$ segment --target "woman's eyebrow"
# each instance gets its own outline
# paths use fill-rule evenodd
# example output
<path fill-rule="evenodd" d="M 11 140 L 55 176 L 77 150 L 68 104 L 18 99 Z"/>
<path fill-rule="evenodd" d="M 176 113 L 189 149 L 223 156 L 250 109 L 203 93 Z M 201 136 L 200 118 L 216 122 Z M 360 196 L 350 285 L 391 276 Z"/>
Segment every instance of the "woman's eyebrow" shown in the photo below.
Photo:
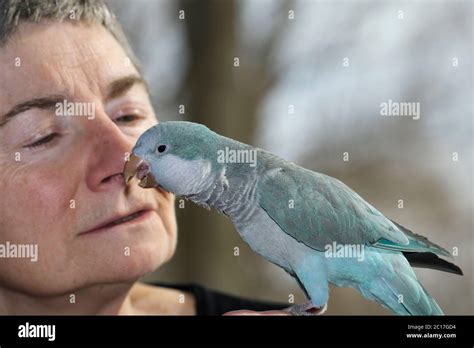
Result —
<path fill-rule="evenodd" d="M 6 113 L 0 117 L 0 129 L 14 117 L 19 114 L 33 108 L 47 109 L 55 107 L 57 103 L 61 103 L 69 98 L 63 95 L 49 95 L 51 96 L 33 98 L 15 105 Z M 147 93 L 149 92 L 148 86 L 145 80 L 140 75 L 130 75 L 117 79 L 110 83 L 107 89 L 107 94 L 106 99 L 109 100 L 121 96 L 129 90 L 136 84 L 140 84 L 144 86 Z"/>
<path fill-rule="evenodd" d="M 118 79 L 114 81 L 108 86 L 108 90 L 106 100 L 109 100 L 121 96 L 134 86 L 134 85 L 139 84 L 144 86 L 147 93 L 149 92 L 148 86 L 145 80 L 141 76 L 132 74 L 134 75 L 129 75 Z"/>
<path fill-rule="evenodd" d="M 54 108 L 57 103 L 61 103 L 67 98 L 63 95 L 51 95 L 44 97 L 39 97 L 28 100 L 15 105 L 6 113 L 0 117 L 0 127 L 2 127 L 15 116 L 30 109 L 35 108 L 45 109 Z"/>

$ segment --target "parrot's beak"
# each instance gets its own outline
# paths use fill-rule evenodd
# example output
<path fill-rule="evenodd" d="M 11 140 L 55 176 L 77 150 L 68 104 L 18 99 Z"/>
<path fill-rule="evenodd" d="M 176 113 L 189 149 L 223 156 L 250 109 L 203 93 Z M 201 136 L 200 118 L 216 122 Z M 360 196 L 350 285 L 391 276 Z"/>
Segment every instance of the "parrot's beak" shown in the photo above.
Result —
<path fill-rule="evenodd" d="M 132 154 L 129 159 L 125 162 L 125 165 L 123 170 L 123 174 L 125 181 L 127 185 L 134 176 L 135 176 L 138 171 L 138 167 L 140 163 L 141 162 L 142 162 L 141 158 Z"/>
<path fill-rule="evenodd" d="M 155 179 L 151 173 L 148 163 L 136 155 L 132 154 L 129 159 L 124 165 L 123 174 L 126 184 L 128 184 L 135 175 L 140 181 L 139 186 L 143 188 L 150 188 L 159 186 Z"/>

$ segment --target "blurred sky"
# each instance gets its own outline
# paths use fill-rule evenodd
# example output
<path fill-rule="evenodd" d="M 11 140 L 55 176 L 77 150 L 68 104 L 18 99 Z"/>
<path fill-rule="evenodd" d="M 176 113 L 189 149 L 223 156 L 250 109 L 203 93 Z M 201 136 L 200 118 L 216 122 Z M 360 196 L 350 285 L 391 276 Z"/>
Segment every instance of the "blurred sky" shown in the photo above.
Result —
<path fill-rule="evenodd" d="M 316 1 L 238 0 L 237 22 L 238 56 L 243 64 L 264 65 L 266 72 L 275 82 L 259 103 L 253 144 L 264 148 L 308 168 L 337 176 L 388 216 L 449 249 L 459 248 L 459 256 L 454 259 L 466 272 L 463 278 L 433 271 L 417 270 L 420 279 L 447 312 L 454 314 L 474 313 L 473 282 L 473 129 L 473 1 Z M 186 72 L 191 69 L 184 22 L 178 19 L 180 2 L 168 0 L 112 0 L 112 4 L 142 64 L 153 93 L 153 101 L 160 120 L 181 119 L 178 109 L 180 91 L 184 88 Z M 410 117 L 383 117 L 380 113 L 380 104 L 389 101 L 420 103 L 420 120 L 414 120 Z M 263 278 L 275 280 L 281 290 L 294 282 L 282 272 L 270 265 L 257 268 Z M 407 208 L 400 210 L 397 206 L 398 199 L 404 199 Z M 349 152 L 350 162 L 343 161 L 343 152 Z M 459 161 L 453 161 L 453 152 L 458 153 Z M 271 42 L 270 52 L 261 52 Z M 289 11 L 294 11 L 294 19 L 289 18 Z M 259 297 L 265 298 L 265 288 Z"/>

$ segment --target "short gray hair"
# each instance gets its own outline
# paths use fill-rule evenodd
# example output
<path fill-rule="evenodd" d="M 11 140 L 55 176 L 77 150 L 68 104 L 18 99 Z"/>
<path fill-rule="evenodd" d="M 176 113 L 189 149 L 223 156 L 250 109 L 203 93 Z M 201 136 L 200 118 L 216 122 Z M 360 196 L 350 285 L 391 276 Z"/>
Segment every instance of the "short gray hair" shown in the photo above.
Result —
<path fill-rule="evenodd" d="M 139 71 L 141 70 L 140 65 L 130 46 L 122 29 L 115 16 L 103 0 L 0 0 L 0 47 L 6 45 L 21 23 L 22 22 L 38 23 L 43 19 L 61 22 L 65 20 L 78 21 L 101 25 L 109 31 L 121 45 L 132 62 Z"/>

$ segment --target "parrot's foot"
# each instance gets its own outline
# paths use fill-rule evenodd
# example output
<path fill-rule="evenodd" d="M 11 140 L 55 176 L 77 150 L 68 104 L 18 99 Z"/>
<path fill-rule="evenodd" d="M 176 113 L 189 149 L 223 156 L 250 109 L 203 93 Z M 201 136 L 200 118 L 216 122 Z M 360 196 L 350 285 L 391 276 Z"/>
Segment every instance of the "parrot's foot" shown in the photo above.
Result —
<path fill-rule="evenodd" d="M 311 301 L 301 304 L 297 304 L 285 309 L 284 310 L 296 316 L 304 316 L 321 315 L 326 312 L 327 308 L 327 302 L 323 307 L 319 308 L 313 305 Z"/>

